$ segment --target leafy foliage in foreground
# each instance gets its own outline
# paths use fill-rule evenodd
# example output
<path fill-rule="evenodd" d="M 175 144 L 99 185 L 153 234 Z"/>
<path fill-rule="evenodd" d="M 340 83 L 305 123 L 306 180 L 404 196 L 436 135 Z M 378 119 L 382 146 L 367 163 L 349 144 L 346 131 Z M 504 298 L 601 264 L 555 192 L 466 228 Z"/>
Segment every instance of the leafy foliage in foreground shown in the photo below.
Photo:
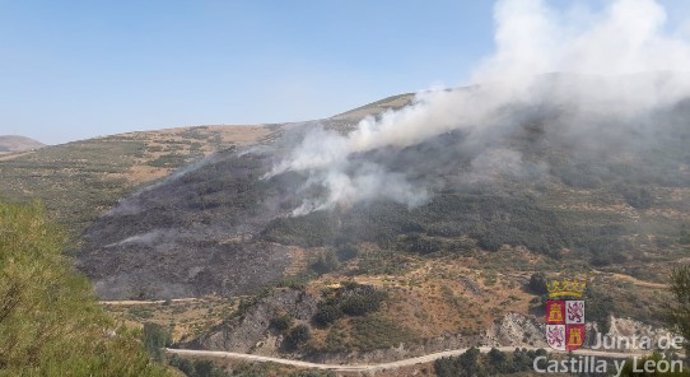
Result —
<path fill-rule="evenodd" d="M 5 204 L 0 201 L 0 376 L 168 376 L 166 369 L 152 362 L 133 332 L 115 326 L 113 322 L 102 310 L 93 297 L 88 281 L 72 271 L 67 260 L 62 254 L 64 236 L 44 220 L 44 211 L 38 204 L 26 205 Z"/>

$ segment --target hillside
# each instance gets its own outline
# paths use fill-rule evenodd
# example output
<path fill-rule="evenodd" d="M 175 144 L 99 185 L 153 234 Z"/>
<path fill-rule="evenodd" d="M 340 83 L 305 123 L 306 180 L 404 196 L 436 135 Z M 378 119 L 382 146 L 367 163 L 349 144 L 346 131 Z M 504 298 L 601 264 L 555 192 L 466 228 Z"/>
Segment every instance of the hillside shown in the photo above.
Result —
<path fill-rule="evenodd" d="M 661 280 L 664 268 L 641 272 L 641 268 L 655 262 L 667 267 L 683 248 L 676 242 L 689 215 L 688 201 L 690 174 L 686 168 L 688 131 L 682 122 L 666 120 L 690 117 L 690 106 L 684 104 L 657 115 L 668 133 L 674 135 L 644 150 L 611 161 L 598 156 L 596 149 L 586 154 L 563 143 L 557 130 L 548 129 L 548 118 L 535 117 L 518 108 L 512 116 L 525 121 L 498 141 L 501 148 L 513 147 L 529 164 L 524 172 L 492 170 L 486 176 L 469 179 L 475 151 L 450 147 L 465 142 L 461 133 L 449 133 L 400 150 L 375 151 L 352 157 L 354 161 L 382 163 L 396 172 L 406 172 L 414 184 L 427 186 L 433 181 L 433 197 L 415 209 L 389 200 L 377 200 L 294 217 L 290 214 L 304 199 L 303 184 L 308 177 L 292 171 L 265 178 L 279 157 L 289 152 L 289 141 L 315 126 L 309 123 L 283 127 L 281 137 L 259 149 L 232 148 L 122 201 L 87 230 L 80 260 L 85 271 L 96 280 L 101 294 L 108 298 L 155 297 L 182 297 L 209 294 L 232 295 L 254 291 L 285 276 L 304 256 L 347 243 L 379 253 L 398 251 L 411 257 L 450 253 L 464 254 L 480 250 L 496 251 L 505 246 L 526 248 L 531 254 L 560 263 L 571 260 L 578 265 L 613 266 L 619 271 L 652 280 Z M 436 157 L 425 161 L 423 171 L 412 165 L 421 153 Z M 338 122 L 326 119 L 317 123 L 325 127 L 339 127 Z M 116 265 L 121 269 L 100 268 Z"/>
<path fill-rule="evenodd" d="M 201 348 L 339 360 L 348 355 L 383 359 L 475 344 L 540 345 L 541 333 L 529 322 L 542 313 L 540 294 L 525 287 L 533 276 L 579 275 L 588 277 L 588 319 L 606 327 L 610 314 L 659 326 L 661 316 L 654 310 L 668 299 L 664 284 L 670 267 L 688 258 L 690 211 L 689 101 L 679 101 L 638 119 L 605 119 L 595 138 L 573 139 L 572 112 L 561 104 L 513 104 L 501 108 L 494 127 L 478 128 L 477 132 L 452 128 L 416 141 L 395 132 L 388 135 L 407 144 L 359 150 L 322 171 L 277 169 L 313 139 L 318 148 L 305 152 L 307 158 L 342 148 L 339 137 L 362 134 L 357 122 L 383 122 L 419 109 L 412 96 L 401 94 L 324 120 L 250 128 L 206 127 L 120 135 L 50 147 L 0 163 L 0 174 L 14 179 L 2 181 L 3 194 L 14 199 L 41 197 L 52 215 L 68 226 L 79 242 L 73 249 L 78 268 L 91 278 L 100 297 L 107 300 L 199 298 L 198 302 L 112 310 L 127 321 L 142 322 L 149 318 L 173 329 L 180 344 Z M 655 136 L 640 137 L 647 124 L 655 124 Z M 454 90 L 448 95 L 472 95 L 476 88 Z M 334 198 L 333 186 L 344 189 Z"/>
<path fill-rule="evenodd" d="M 327 194 L 326 188 L 304 186 L 316 177 L 295 170 L 271 174 L 277 163 L 293 153 L 296 140 L 302 140 L 314 129 L 323 128 L 347 135 L 353 128 L 352 121 L 336 118 L 281 127 L 280 135 L 258 148 L 230 148 L 122 201 L 88 228 L 78 258 L 79 267 L 95 281 L 98 294 L 108 299 L 197 297 L 211 295 L 241 300 L 237 310 L 182 340 L 184 346 L 343 361 L 344 354 L 385 359 L 474 344 L 541 345 L 541 331 L 529 328 L 532 315 L 540 316 L 540 295 L 524 287 L 534 274 L 588 276 L 589 320 L 608 327 L 609 315 L 628 317 L 657 326 L 661 317 L 655 310 L 668 298 L 664 284 L 669 268 L 688 257 L 686 230 L 690 220 L 689 131 L 684 120 L 690 118 L 690 102 L 681 102 L 656 112 L 648 120 L 662 136 L 628 150 L 624 146 L 614 155 L 607 153 L 620 134 L 600 134 L 601 144 L 575 145 L 566 138 L 567 124 L 552 120 L 569 116 L 559 108 L 542 107 L 538 113 L 519 105 L 506 111 L 505 118 L 519 120 L 515 127 L 491 139 L 491 153 L 466 145 L 469 139 L 462 132 L 450 131 L 403 148 L 382 148 L 349 156 L 352 171 L 374 165 L 389 168 L 387 185 L 397 185 L 401 173 L 412 187 L 429 187 L 428 199 L 415 207 L 382 196 L 294 214 L 307 201 L 317 202 Z M 309 336 L 301 341 L 291 340 L 302 326 L 309 328 Z M 360 308 L 346 306 L 350 296 Z M 518 153 L 523 163 L 510 163 Z"/>
<path fill-rule="evenodd" d="M 0 196 L 13 200 L 27 200 L 38 199 L 45 203 L 49 215 L 67 228 L 76 241 L 90 223 L 116 204 L 118 200 L 147 185 L 167 176 L 177 169 L 198 161 L 218 151 L 265 142 L 276 136 L 284 125 L 245 125 L 239 126 L 217 125 L 167 129 L 155 131 L 142 131 L 72 142 L 17 154 L 13 153 L 0 156 L 0 176 L 4 178 L 0 183 Z M 347 119 L 332 120 L 331 124 L 340 128 L 351 126 L 367 115 L 375 115 L 400 104 L 397 96 L 362 107 L 358 115 L 352 115 Z M 80 200 L 74 200 L 76 192 Z"/>
<path fill-rule="evenodd" d="M 0 154 L 7 153 L 14 153 L 27 151 L 42 148 L 44 144 L 30 138 L 21 136 L 11 135 L 0 135 Z"/>
<path fill-rule="evenodd" d="M 38 199 L 45 203 L 49 215 L 67 228 L 76 240 L 86 226 L 97 217 L 113 206 L 122 197 L 149 183 L 166 176 L 175 169 L 203 158 L 217 151 L 236 145 L 242 145 L 259 141 L 273 132 L 273 126 L 202 126 L 189 128 L 181 128 L 147 132 L 135 132 L 50 146 L 26 153 L 8 155 L 0 158 L 0 175 L 4 178 L 0 184 L 0 196 L 14 200 L 27 200 Z"/>

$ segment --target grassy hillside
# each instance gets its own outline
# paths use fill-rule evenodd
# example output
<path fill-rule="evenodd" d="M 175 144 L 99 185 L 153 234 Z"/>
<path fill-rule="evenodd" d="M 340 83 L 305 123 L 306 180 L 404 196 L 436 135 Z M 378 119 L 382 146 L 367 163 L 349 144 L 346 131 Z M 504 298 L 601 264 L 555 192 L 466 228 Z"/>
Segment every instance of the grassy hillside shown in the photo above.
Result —
<path fill-rule="evenodd" d="M 177 168 L 198 160 L 216 151 L 233 146 L 257 142 L 272 132 L 270 127 L 254 126 L 206 126 L 146 132 L 137 132 L 80 141 L 45 148 L 27 153 L 0 156 L 0 195 L 15 201 L 38 199 L 45 203 L 49 216 L 65 226 L 75 238 L 96 218 L 112 207 L 118 200 L 140 187 L 165 177 Z"/>

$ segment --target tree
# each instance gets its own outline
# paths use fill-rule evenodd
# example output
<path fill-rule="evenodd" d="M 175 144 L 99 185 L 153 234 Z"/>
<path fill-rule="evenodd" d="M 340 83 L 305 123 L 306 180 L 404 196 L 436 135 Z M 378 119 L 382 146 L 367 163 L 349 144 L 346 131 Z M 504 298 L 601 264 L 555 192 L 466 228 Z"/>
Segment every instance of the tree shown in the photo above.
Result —
<path fill-rule="evenodd" d="M 489 367 L 494 373 L 492 374 L 500 374 L 507 373 L 508 359 L 506 354 L 495 348 L 493 348 L 488 352 L 487 356 Z"/>
<path fill-rule="evenodd" d="M 0 202 L 0 375 L 17 376 L 165 376 L 169 374 L 163 367 L 152 362 L 135 336 L 134 332 L 118 326 L 104 312 L 93 296 L 89 282 L 72 270 L 69 260 L 62 254 L 65 238 L 58 229 L 45 220 L 43 207 L 37 204 L 7 204 Z"/>
<path fill-rule="evenodd" d="M 475 347 L 472 347 L 458 358 L 459 365 L 462 370 L 478 375 L 483 375 L 481 369 L 480 358 L 479 360 L 481 354 L 479 349 Z"/>
<path fill-rule="evenodd" d="M 670 288 L 675 300 L 668 309 L 668 321 L 670 326 L 686 339 L 690 339 L 690 265 L 685 265 L 675 268 L 672 272 L 671 277 Z M 690 351 L 690 344 L 686 341 L 685 345 L 686 351 Z"/>

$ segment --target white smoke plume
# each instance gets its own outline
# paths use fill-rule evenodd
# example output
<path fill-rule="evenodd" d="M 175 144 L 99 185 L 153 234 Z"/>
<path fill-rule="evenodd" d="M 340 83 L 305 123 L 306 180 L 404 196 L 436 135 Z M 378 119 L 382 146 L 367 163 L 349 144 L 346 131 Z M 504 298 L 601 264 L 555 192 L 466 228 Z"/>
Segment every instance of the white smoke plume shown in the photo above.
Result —
<path fill-rule="evenodd" d="M 557 9 L 540 0 L 503 0 L 496 3 L 494 11 L 496 51 L 482 61 L 471 76 L 471 87 L 463 90 L 431 90 L 418 93 L 411 105 L 400 110 L 387 112 L 377 119 L 369 117 L 361 121 L 353 131 L 346 135 L 320 129 L 307 134 L 299 146 L 273 168 L 269 176 L 291 171 L 307 173 L 310 178 L 307 185 L 323 187 L 328 194 L 304 202 L 293 214 L 300 215 L 316 210 L 384 197 L 412 207 L 421 204 L 430 196 L 428 187 L 419 187 L 407 181 L 405 175 L 389 171 L 385 165 L 353 163 L 352 156 L 383 148 L 406 148 L 450 131 L 460 131 L 471 140 L 486 141 L 507 126 L 501 110 L 514 105 L 535 106 L 546 103 L 569 109 L 572 135 L 585 134 L 597 118 L 632 119 L 662 106 L 672 104 L 690 94 L 690 76 L 686 71 L 690 65 L 690 42 L 667 30 L 665 9 L 653 0 L 616 0 L 598 12 L 584 8 L 576 1 L 567 9 Z M 518 170 L 521 163 L 521 155 L 515 151 L 487 149 L 471 163 L 475 171 L 487 169 L 502 170 L 493 162 L 505 160 L 508 170 Z M 553 81 L 548 74 L 556 72 L 567 73 Z"/>

